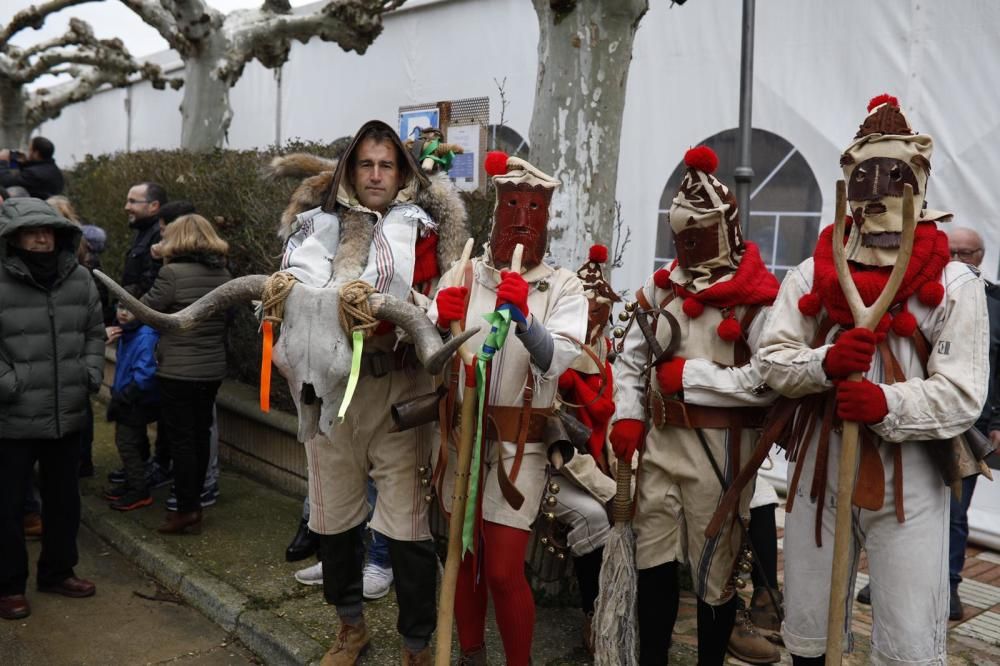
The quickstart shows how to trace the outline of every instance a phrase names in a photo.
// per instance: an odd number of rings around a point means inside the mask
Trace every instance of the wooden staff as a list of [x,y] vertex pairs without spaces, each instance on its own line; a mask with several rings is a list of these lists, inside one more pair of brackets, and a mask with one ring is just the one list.
[[[456,459],[452,507],[449,523],[448,548],[438,607],[437,634],[435,657],[435,666],[446,666],[450,664],[451,642],[457,581],[462,558],[462,532],[469,491],[470,472],[476,428],[476,410],[478,399],[473,370],[476,354],[463,345],[458,352],[466,371],[466,382],[463,392],[461,412],[461,430]],[[473,250],[474,241],[471,237],[466,243],[461,257],[459,274],[464,275]],[[510,270],[520,272],[524,246],[517,244],[513,253]],[[452,335],[456,337],[462,333],[461,321],[451,321],[450,328]]]
[[[838,473],[837,501],[826,648],[826,664],[841,665],[842,659],[850,564],[850,548],[852,537],[852,500],[856,477],[858,460],[859,422],[845,421],[843,425]],[[912,186],[904,185],[902,214],[903,220],[902,238],[896,261],[887,283],[875,303],[870,307],[865,305],[852,278],[847,262],[844,246],[846,203],[846,188],[844,180],[839,180],[836,189],[836,215],[832,240],[833,255],[840,285],[852,312],[855,326],[874,330],[894,299],[903,278],[912,253],[915,231],[915,221]],[[846,381],[863,381],[863,373],[852,373]]]

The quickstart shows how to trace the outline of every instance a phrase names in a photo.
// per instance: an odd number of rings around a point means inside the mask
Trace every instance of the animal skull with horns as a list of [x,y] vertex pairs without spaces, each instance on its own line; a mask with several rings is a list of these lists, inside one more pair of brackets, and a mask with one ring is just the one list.
[[[320,432],[329,436],[336,419],[336,413],[344,394],[350,369],[352,348],[350,337],[341,329],[338,318],[341,284],[335,282],[331,287],[317,288],[297,282],[287,297],[281,333],[274,348],[274,364],[289,383],[298,411],[299,420],[298,439],[304,443]],[[237,278],[217,288],[186,308],[174,314],[157,312],[143,304],[105,274],[96,269],[94,273],[139,320],[162,332],[190,330],[200,322],[224,312],[230,307],[260,299],[268,275],[250,275]],[[411,337],[418,358],[430,374],[437,374],[463,342],[478,332],[478,327],[444,343],[436,328],[419,307],[386,294],[374,292],[367,297],[374,317],[397,325]]]

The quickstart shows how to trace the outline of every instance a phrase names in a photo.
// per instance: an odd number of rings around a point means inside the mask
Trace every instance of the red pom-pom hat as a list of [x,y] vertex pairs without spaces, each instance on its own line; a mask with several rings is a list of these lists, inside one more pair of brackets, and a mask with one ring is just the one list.
[[589,261],[597,263],[605,263],[608,259],[608,248],[601,244],[595,244],[590,248],[589,255]]
[[870,112],[882,104],[888,104],[894,107],[899,107],[899,103],[897,98],[886,93],[883,93],[871,99],[868,104],[867,109]]
[[492,151],[487,153],[484,163],[484,168],[487,174],[491,176],[501,175],[507,173],[507,169],[508,155],[501,151]]
[[688,150],[685,154],[684,159],[685,165],[691,168],[699,170],[713,175],[718,166],[718,157],[714,151],[707,146],[698,146]]

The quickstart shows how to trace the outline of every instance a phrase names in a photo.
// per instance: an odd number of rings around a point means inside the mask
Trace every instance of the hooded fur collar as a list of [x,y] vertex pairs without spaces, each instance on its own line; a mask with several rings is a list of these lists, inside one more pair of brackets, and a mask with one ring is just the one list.
[[[438,225],[437,261],[441,274],[460,258],[463,247],[470,234],[464,201],[444,172],[429,176],[429,184],[417,191],[413,203],[421,207]],[[279,236],[284,242],[290,234],[297,215],[322,206],[326,195],[331,189],[338,162],[304,153],[296,153],[274,158],[264,173],[271,178],[302,178],[281,218]],[[363,268],[371,238],[371,216],[359,210],[346,209],[339,213],[345,226],[344,240],[359,245],[350,254],[360,254],[363,241],[364,258],[358,264],[356,259],[345,258],[344,270],[348,270],[346,264],[359,265],[357,276]],[[369,228],[362,231],[356,215],[366,220]],[[339,275],[340,266],[334,266]],[[335,264],[340,262],[339,254]]]

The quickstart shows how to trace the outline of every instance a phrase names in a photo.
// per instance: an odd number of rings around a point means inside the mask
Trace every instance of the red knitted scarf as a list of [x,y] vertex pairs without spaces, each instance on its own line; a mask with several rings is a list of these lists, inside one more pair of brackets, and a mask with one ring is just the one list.
[[[730,308],[741,305],[771,304],[778,293],[779,284],[776,278],[768,270],[761,258],[757,244],[747,241],[745,245],[745,250],[736,271],[730,279],[694,294],[674,283],[673,287],[676,295],[685,299],[692,298],[703,304],[717,308]],[[671,266],[671,271],[676,265],[676,261]]]
[[[944,296],[940,283],[941,275],[950,258],[947,235],[936,228],[933,222],[917,224],[912,254],[903,281],[892,304],[904,303],[915,294],[928,306],[936,306]],[[833,225],[829,225],[821,232],[814,254],[814,277],[813,292],[834,322],[848,326],[854,324],[849,305],[841,289],[833,259],[832,245]],[[854,282],[865,304],[870,305],[875,302],[887,283],[892,267],[870,267],[849,262],[849,266]]]

